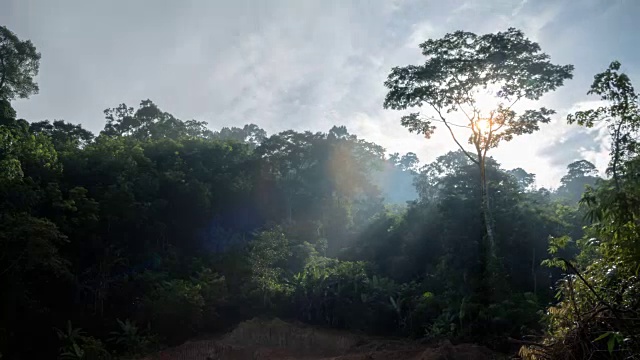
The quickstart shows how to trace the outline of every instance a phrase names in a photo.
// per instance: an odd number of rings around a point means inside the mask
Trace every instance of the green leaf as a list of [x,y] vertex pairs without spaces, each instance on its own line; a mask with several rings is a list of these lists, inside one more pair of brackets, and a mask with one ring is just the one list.
[[594,340],[594,341],[598,341],[603,339],[607,337],[611,334],[610,332],[606,332],[602,334],[595,339]]
[[608,341],[607,344],[608,350],[611,355],[615,346],[616,341],[616,337],[615,336],[611,336]]

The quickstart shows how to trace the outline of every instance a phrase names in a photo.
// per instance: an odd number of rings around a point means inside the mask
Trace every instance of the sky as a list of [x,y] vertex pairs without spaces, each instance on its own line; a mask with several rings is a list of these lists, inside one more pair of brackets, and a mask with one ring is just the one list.
[[382,85],[392,67],[424,62],[418,44],[459,29],[482,34],[517,27],[541,46],[554,63],[575,65],[574,78],[558,90],[543,97],[535,106],[547,106],[558,111],[552,122],[535,134],[522,136],[490,152],[506,169],[521,167],[537,176],[537,186],[556,187],[569,162],[586,158],[603,171],[608,161],[607,139],[602,129],[586,129],[566,124],[566,114],[598,105],[597,98],[586,95],[595,74],[604,70],[612,60],[619,60],[632,80],[640,81],[639,0],[370,0],[366,1],[328,0],[238,0],[222,1],[116,0],[104,1],[82,0],[0,0],[0,24],[8,27],[22,39],[30,39],[42,54],[38,94],[13,103],[20,117],[30,121],[65,119],[99,133],[104,124],[103,110],[124,103],[136,107],[143,99],[151,99],[162,109],[182,119],[206,120],[212,129],[255,123],[272,134],[286,129],[327,131],[334,125],[345,125],[350,132],[386,147],[388,152],[415,152],[424,164],[456,147],[444,129],[439,128],[431,139],[408,133],[400,124],[401,112],[382,109],[386,88]]

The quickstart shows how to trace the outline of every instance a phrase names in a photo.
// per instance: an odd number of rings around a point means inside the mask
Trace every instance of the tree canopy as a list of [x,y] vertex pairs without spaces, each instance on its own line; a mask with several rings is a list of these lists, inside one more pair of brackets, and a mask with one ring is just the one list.
[[39,90],[38,86],[34,79],[38,74],[41,55],[37,52],[35,47],[30,40],[21,41],[14,33],[4,26],[0,26],[0,100],[12,100],[16,98],[26,98],[33,94],[37,94]]
[[[456,144],[465,156],[480,168],[479,177],[482,200],[478,208],[482,211],[487,243],[487,286],[495,285],[496,249],[497,245],[493,225],[486,173],[487,150],[497,147],[502,141],[510,141],[514,136],[533,133],[539,129],[539,124],[549,122],[554,111],[544,107],[517,114],[512,108],[520,99],[537,100],[543,95],[563,85],[564,81],[572,78],[573,65],[558,65],[551,63],[549,55],[542,52],[539,45],[525,37],[522,31],[510,27],[507,31],[482,35],[461,31],[450,33],[439,39],[430,39],[419,45],[426,59],[424,64],[393,68],[384,85],[389,89],[384,102],[384,107],[399,110],[429,106],[436,115],[429,118],[421,117],[418,111],[402,117],[401,124],[410,130],[429,138],[435,131],[434,121],[444,124]],[[471,151],[466,148],[451,127],[468,129],[468,143],[474,146]],[[495,106],[481,102],[481,92],[496,88],[488,94],[497,100]],[[458,125],[448,114],[462,112],[466,121]]]

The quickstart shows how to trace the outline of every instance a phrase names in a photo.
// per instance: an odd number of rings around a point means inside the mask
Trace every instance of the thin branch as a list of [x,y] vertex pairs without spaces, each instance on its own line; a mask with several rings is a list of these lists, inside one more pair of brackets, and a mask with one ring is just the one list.
[[473,120],[475,117],[475,107],[474,110],[474,117],[470,117],[465,110],[461,105],[460,103],[456,101],[456,103],[458,106],[458,107],[464,114],[470,122],[473,122]]
[[620,316],[615,308],[608,303],[601,297],[599,295],[592,286],[573,265],[567,260],[563,258],[559,259],[564,262],[582,281],[588,288],[600,303],[611,311],[616,318],[618,320],[623,324],[621,325],[626,325],[624,321]]
[[[454,126],[462,128],[466,128],[468,129],[471,127],[467,125],[462,125],[450,122],[447,121],[448,124]],[[426,119],[430,120],[444,123],[445,121],[438,119],[437,119],[433,117],[425,117]]]
[[515,104],[516,103],[521,99],[521,96],[519,96],[510,104],[512,105],[508,105],[510,106],[506,108],[507,111],[511,110],[511,109]]
[[[453,76],[457,82],[459,87],[463,88],[467,96],[467,100],[473,101],[472,100],[472,98],[469,93],[468,89],[465,88],[461,86],[461,82],[457,75],[454,72]],[[470,122],[473,122],[473,118],[476,118],[475,117],[475,106],[471,105],[474,111],[474,117],[470,117],[464,109],[456,99],[456,103],[462,112],[463,112]]]
[[467,157],[474,163],[478,165],[480,164],[478,159],[474,159],[464,147],[460,144],[447,121],[446,120],[442,115],[440,110],[438,108],[434,107],[433,107],[436,111],[440,117],[442,121],[448,129],[454,141]]
[[563,258],[559,259],[564,262],[566,266],[576,274],[588,288],[600,303],[610,309],[613,310],[612,306],[607,303],[602,299],[589,282],[586,281],[586,280],[573,264],[572,264],[567,260]]
[[506,123],[502,122],[504,123],[500,124],[499,125],[494,131],[495,132],[496,132],[501,129],[504,125]]

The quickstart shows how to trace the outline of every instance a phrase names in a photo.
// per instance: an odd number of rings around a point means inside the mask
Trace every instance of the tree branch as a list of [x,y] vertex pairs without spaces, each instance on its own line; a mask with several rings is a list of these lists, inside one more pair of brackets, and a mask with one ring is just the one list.
[[474,159],[464,147],[460,144],[447,121],[446,120],[442,115],[440,110],[434,106],[432,107],[435,109],[439,116],[441,120],[445,125],[448,129],[454,141],[467,157],[474,163],[478,165],[479,165],[479,163],[478,159]]
[[494,132],[496,132],[501,129],[504,125],[504,122],[498,126],[495,130]]
[[[469,120],[471,122],[473,122],[473,118],[474,120],[477,112],[479,116],[479,113],[473,103],[471,104],[472,110],[473,108],[474,115],[473,117],[469,117],[465,110],[464,110],[457,100],[456,103],[458,106]],[[464,91],[467,96],[468,101],[472,101],[473,97],[469,94],[469,89],[465,89]],[[454,77],[460,86],[461,82],[462,83],[459,79],[457,75],[454,72]]]
[[464,114],[470,122],[473,122],[473,120],[475,117],[475,107],[474,110],[474,117],[470,117],[465,110],[461,105],[460,103],[456,101],[456,103],[458,106],[458,107]]
[[579,277],[582,281],[589,289],[599,302],[603,305],[611,309],[612,309],[611,306],[602,299],[591,285],[591,284],[586,281],[582,275],[569,261],[564,258],[560,258],[560,260],[564,262],[567,267]]
[[484,146],[482,157],[485,158],[489,147],[490,147],[491,142],[493,133],[493,122],[494,112],[491,112],[491,115],[488,121],[489,121],[489,133],[485,143]]
[[507,111],[511,110],[511,108],[522,98],[519,96],[509,105],[510,106],[506,108]]
[[598,301],[602,305],[610,310],[616,318],[616,319],[620,321],[622,325],[626,325],[624,321],[620,316],[615,308],[604,300],[595,290],[592,286],[573,265],[567,260],[563,258],[559,259],[564,262],[581,280],[588,288]]
[[[450,122],[447,122],[449,125],[458,127],[463,128],[469,129],[471,127],[467,125],[462,125]],[[434,118],[436,117],[424,117],[427,119],[433,121],[435,121],[443,123],[445,122],[439,119]]]
[[481,153],[479,145],[480,139],[480,134],[479,136],[480,130],[476,128],[476,124],[473,122],[471,122],[471,128],[473,135],[473,144],[480,159],[481,157]]

